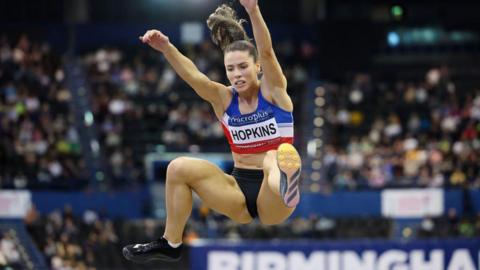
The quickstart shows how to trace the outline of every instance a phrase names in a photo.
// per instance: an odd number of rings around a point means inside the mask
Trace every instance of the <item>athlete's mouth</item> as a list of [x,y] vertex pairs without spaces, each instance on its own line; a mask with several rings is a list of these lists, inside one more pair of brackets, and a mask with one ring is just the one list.
[[247,82],[243,80],[239,80],[234,83],[234,84],[236,87],[240,87],[245,85],[246,83]]

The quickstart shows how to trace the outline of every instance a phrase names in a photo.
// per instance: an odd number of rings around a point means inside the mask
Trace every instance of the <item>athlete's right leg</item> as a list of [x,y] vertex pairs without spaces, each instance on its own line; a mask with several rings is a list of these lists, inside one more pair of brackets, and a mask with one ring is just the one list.
[[174,160],[170,163],[167,169],[166,190],[166,199],[167,217],[164,235],[161,239],[145,244],[138,244],[126,246],[123,250],[124,256],[128,259],[137,262],[147,262],[153,260],[164,260],[168,261],[177,260],[180,258],[181,249],[174,248],[168,242],[173,243],[181,243],[184,228],[192,209],[192,191],[196,192],[202,200],[206,204],[213,209],[229,217],[235,221],[241,223],[249,223],[252,219],[248,212],[244,195],[233,177],[222,172],[222,170],[215,165],[207,161],[193,158],[182,157]]
[[247,210],[245,197],[240,188],[233,177],[224,173],[221,169],[208,161],[194,158],[181,157],[174,160],[170,163],[167,170],[166,191],[166,197],[167,217],[164,237],[171,242],[176,243],[181,242],[184,228],[192,209],[192,190],[195,191],[205,204],[211,208],[227,216],[237,222],[242,223],[249,223],[252,219]]

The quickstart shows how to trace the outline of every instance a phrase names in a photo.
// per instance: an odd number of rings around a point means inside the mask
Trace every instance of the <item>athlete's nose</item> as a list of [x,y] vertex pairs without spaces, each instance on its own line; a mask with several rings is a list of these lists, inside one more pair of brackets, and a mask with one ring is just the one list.
[[235,78],[239,78],[241,77],[241,73],[239,69],[235,68],[232,72],[233,77]]

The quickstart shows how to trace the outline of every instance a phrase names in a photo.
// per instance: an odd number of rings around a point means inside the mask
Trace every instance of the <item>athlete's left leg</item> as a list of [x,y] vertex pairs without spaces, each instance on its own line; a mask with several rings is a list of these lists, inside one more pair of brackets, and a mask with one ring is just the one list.
[[290,144],[284,143],[275,151],[268,151],[263,162],[264,177],[260,191],[257,200],[257,206],[260,220],[263,224],[270,225],[279,224],[286,220],[293,212],[300,199],[301,158],[295,148]]

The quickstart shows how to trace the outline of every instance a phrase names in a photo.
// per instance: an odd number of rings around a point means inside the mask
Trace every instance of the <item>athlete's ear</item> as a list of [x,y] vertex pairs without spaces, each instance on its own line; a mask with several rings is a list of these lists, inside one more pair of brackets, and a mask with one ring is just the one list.
[[264,72],[262,70],[262,68],[259,62],[258,61],[255,65],[257,74]]
[[260,64],[256,64],[257,74],[257,78],[260,80],[263,74],[263,72],[262,68]]

